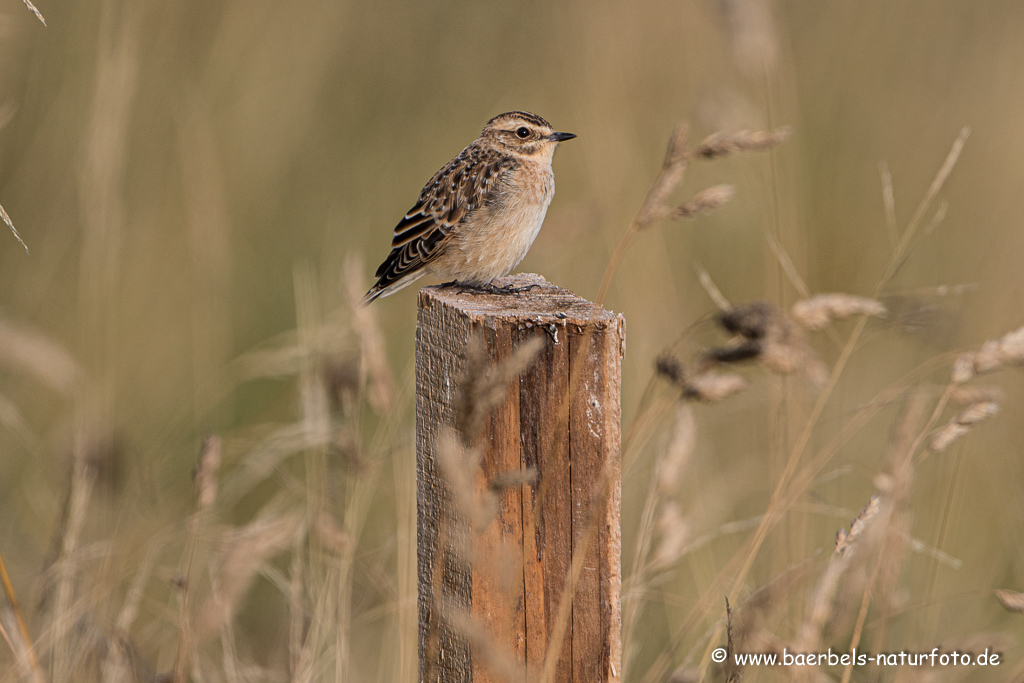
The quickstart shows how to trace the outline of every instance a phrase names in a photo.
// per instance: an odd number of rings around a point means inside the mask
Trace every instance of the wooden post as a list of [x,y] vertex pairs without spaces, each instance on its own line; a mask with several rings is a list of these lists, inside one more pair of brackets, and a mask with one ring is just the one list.
[[[620,363],[624,347],[624,319],[532,274],[500,279],[495,285],[537,285],[525,293],[506,295],[469,294],[456,288],[430,287],[419,292],[416,355],[418,560],[420,681],[433,682],[541,681],[552,638],[562,640],[557,656],[548,663],[549,683],[590,683],[618,681],[621,659],[620,624]],[[482,336],[491,364],[498,364],[526,340],[538,337],[544,341],[537,358],[519,377],[511,380],[503,403],[494,409],[482,436],[475,443],[483,452],[481,471],[475,474],[478,491],[488,487],[503,473],[536,468],[536,480],[499,490],[497,518],[484,529],[474,528],[453,507],[450,487],[437,468],[440,430],[454,426],[454,408],[464,370],[466,345],[476,335]],[[571,569],[574,553],[578,555],[574,591],[559,612],[565,586],[574,579]]]

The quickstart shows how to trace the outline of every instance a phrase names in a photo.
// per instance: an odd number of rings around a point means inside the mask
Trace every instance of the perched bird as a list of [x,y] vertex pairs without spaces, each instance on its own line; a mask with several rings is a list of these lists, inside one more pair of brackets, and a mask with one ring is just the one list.
[[497,288],[489,283],[506,274],[522,261],[540,229],[555,189],[551,161],[557,143],[574,138],[574,134],[554,131],[545,119],[527,112],[514,111],[499,115],[488,121],[479,137],[434,175],[422,190],[414,207],[406,213],[394,229],[391,252],[375,273],[377,281],[362,300],[367,303],[400,290],[429,273],[476,291],[507,293],[517,290]]

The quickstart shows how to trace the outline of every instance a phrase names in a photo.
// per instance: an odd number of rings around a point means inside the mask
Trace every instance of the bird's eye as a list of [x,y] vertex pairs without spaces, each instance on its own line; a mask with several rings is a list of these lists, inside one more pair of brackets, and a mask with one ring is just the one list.
[[530,130],[525,127],[519,127],[516,131],[516,135],[521,139],[527,138],[530,134]]

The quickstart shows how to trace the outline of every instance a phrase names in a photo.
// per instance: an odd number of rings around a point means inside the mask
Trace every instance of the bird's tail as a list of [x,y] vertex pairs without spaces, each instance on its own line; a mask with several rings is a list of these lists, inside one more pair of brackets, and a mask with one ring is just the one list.
[[371,303],[379,297],[384,295],[384,289],[379,289],[374,285],[364,296],[361,300],[361,305],[365,306]]
[[378,298],[388,296],[408,286],[423,276],[427,274],[424,270],[413,272],[398,280],[385,285],[379,280],[364,296],[361,301],[362,306],[368,305]]

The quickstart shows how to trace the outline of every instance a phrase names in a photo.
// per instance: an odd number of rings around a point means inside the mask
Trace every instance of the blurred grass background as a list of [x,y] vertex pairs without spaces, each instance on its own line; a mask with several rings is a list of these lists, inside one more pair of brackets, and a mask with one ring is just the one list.
[[[712,132],[792,126],[794,136],[776,151],[690,167],[685,194],[722,181],[737,185],[737,197],[723,209],[691,224],[663,224],[641,234],[628,251],[606,303],[629,321],[623,390],[624,425],[634,418],[655,357],[714,308],[694,274],[699,262],[733,303],[765,298],[789,306],[797,297],[765,239],[772,234],[786,249],[812,292],[870,293],[890,256],[879,164],[892,171],[898,225],[904,227],[963,126],[973,132],[940,198],[949,210],[884,293],[901,296],[916,318],[870,328],[823,419],[822,444],[857,407],[929,357],[978,344],[1024,324],[1024,240],[1019,207],[1024,178],[1024,6],[1012,0],[826,3],[757,0],[523,3],[294,2],[70,2],[40,5],[45,27],[17,0],[2,0],[0,15],[0,198],[32,253],[0,230],[0,321],[9,349],[0,349],[0,548],[33,628],[44,627],[50,563],[59,555],[75,453],[87,453],[101,473],[82,533],[96,619],[113,619],[147,538],[169,534],[140,610],[138,647],[159,673],[174,665],[172,575],[181,556],[183,524],[196,505],[191,473],[204,433],[232,436],[223,470],[236,468],[264,425],[290,423],[304,416],[292,378],[232,382],[232,361],[297,329],[298,284],[309,284],[311,319],[337,321],[342,358],[361,343],[348,324],[342,264],[354,256],[369,274],[386,254],[392,227],[433,172],[473,139],[489,116],[511,109],[527,109],[580,136],[555,155],[558,192],[535,246],[520,267],[593,298],[605,265],[658,168],[675,122],[689,120],[694,140]],[[997,378],[1007,393],[1001,416],[917,471],[912,535],[963,563],[957,570],[918,553],[905,571],[912,608],[900,620],[896,643],[925,647],[976,634],[1000,634],[1007,661],[1019,663],[1022,619],[999,608],[990,590],[1024,587],[1024,394],[1019,373]],[[350,419],[361,458],[377,464],[353,556],[362,630],[354,631],[349,672],[358,680],[390,680],[408,671],[381,652],[396,635],[410,594],[400,511],[411,464],[414,289],[375,303],[398,392],[389,415],[357,410]],[[700,524],[708,529],[762,512],[813,392],[799,383],[751,373],[752,390],[724,405],[698,409],[700,436],[684,501],[711,481],[720,498]],[[806,515],[774,533],[748,581],[752,589],[808,557],[830,552],[834,531],[865,505],[884,454],[895,407],[850,441],[831,463],[838,474],[808,496],[840,512]],[[669,644],[669,633],[740,545],[742,534],[728,535],[687,558],[646,611],[632,670],[636,680]],[[277,620],[286,603],[264,577],[247,600],[236,634],[238,659],[287,672],[287,631]],[[624,563],[626,573],[654,456],[665,440],[658,432],[627,458],[624,474]],[[328,453],[330,507],[344,521],[361,469]],[[220,512],[220,523],[244,524],[279,491],[266,483]],[[696,636],[671,655],[681,665]],[[839,348],[826,342],[820,352],[832,363]],[[797,603],[775,626],[800,619]],[[935,286],[971,285],[943,297]]]

